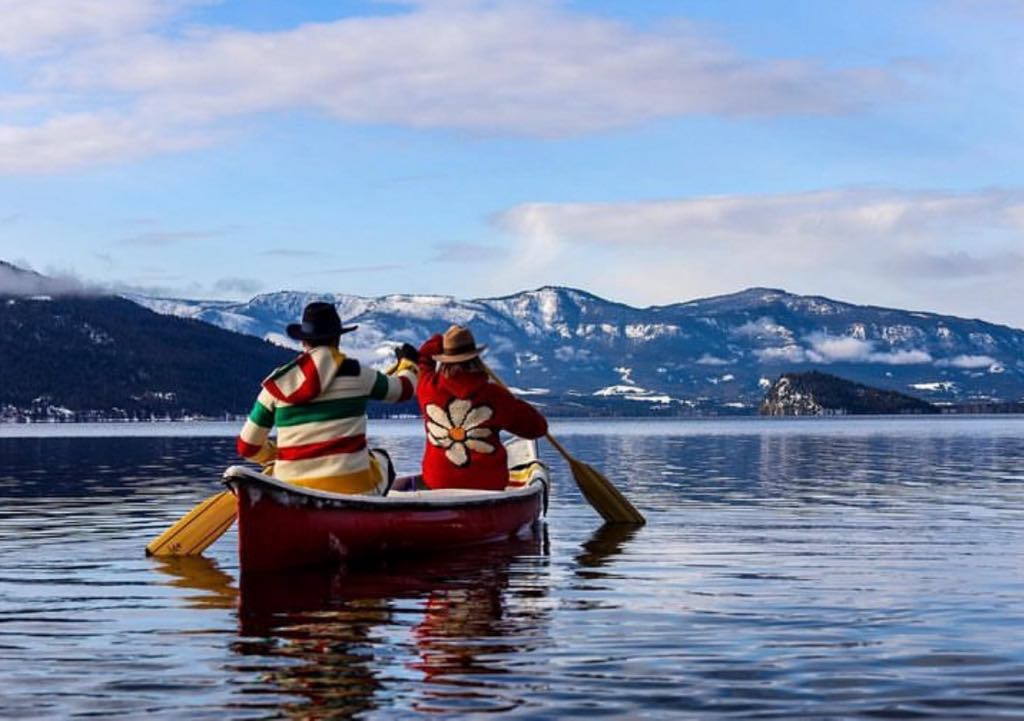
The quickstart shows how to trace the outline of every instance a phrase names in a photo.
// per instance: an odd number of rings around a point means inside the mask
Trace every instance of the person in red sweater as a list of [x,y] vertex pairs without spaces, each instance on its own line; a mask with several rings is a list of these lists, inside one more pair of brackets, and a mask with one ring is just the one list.
[[466,488],[486,490],[503,490],[509,481],[506,452],[498,433],[503,430],[524,438],[535,439],[547,434],[547,421],[532,405],[513,396],[511,392],[491,380],[479,356],[486,346],[477,347],[473,335],[467,328],[453,324],[444,335],[436,334],[423,344],[419,351],[420,378],[417,388],[417,397],[424,419],[427,436],[423,462],[423,481],[429,489]]

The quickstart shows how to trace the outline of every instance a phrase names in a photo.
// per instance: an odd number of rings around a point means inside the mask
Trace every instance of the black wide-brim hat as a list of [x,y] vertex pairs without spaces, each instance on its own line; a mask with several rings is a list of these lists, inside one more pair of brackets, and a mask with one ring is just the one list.
[[323,302],[311,302],[304,309],[301,323],[289,324],[286,328],[286,334],[294,340],[317,341],[327,340],[355,330],[358,326],[343,326],[334,304]]

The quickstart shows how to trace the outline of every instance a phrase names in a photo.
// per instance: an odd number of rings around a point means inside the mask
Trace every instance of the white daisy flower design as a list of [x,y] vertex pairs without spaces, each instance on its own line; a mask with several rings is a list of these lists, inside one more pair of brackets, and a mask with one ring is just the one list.
[[468,450],[472,450],[480,453],[489,454],[495,452],[495,447],[484,439],[491,435],[490,429],[479,426],[493,416],[493,409],[487,405],[473,406],[470,400],[452,399],[448,404],[447,410],[436,404],[427,404],[425,409],[428,440],[434,446],[445,449],[445,454],[449,461],[459,467],[467,466],[470,461]]

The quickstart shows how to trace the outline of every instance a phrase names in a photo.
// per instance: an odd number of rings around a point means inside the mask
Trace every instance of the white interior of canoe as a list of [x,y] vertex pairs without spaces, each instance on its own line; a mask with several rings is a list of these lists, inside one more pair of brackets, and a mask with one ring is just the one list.
[[427,505],[448,505],[479,500],[491,500],[501,497],[511,498],[531,495],[538,492],[547,480],[547,473],[543,465],[537,462],[526,484],[521,486],[511,486],[501,491],[496,491],[452,488],[448,489],[405,491],[392,491],[385,497],[378,496],[342,494],[299,487],[263,474],[243,466],[230,466],[224,473],[224,481],[237,481],[248,479],[279,489],[287,493],[328,500],[336,500],[357,501],[361,504],[381,505],[404,504],[411,502]]

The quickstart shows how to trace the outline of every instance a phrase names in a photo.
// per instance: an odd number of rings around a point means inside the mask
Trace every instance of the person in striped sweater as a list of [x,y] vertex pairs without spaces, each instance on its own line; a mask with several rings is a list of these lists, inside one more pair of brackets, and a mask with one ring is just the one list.
[[[263,381],[261,390],[237,441],[237,451],[246,459],[265,465],[273,463],[273,475],[280,480],[314,489],[343,493],[378,495],[385,493],[394,471],[381,469],[382,461],[389,464],[384,453],[380,459],[370,452],[366,443],[367,403],[371,400],[395,403],[409,400],[414,396],[418,377],[418,351],[407,343],[397,350],[398,365],[387,375],[345,356],[339,348],[340,336],[356,327],[343,327],[334,305],[315,301],[305,307],[301,324],[291,324],[286,328],[289,337],[303,342],[304,352],[293,361],[276,370]],[[278,428],[276,444],[268,438],[273,426]]]

